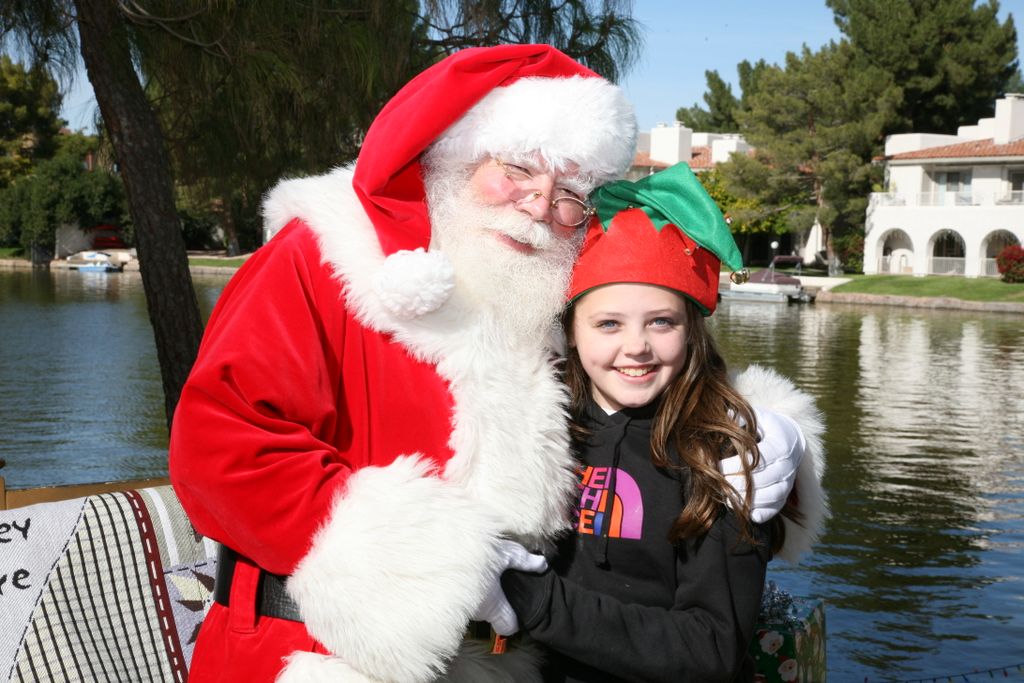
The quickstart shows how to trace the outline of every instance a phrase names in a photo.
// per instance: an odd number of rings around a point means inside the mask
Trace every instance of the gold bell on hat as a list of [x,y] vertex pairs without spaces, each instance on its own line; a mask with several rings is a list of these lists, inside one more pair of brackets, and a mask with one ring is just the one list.
[[746,267],[739,270],[731,272],[729,277],[733,283],[739,285],[747,282],[750,277],[750,272]]

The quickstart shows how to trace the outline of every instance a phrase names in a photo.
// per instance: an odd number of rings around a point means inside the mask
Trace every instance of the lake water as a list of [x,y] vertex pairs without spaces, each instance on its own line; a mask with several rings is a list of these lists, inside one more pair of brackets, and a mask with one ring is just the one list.
[[[827,602],[828,666],[831,681],[966,680],[1002,678],[1004,669],[1017,678],[1024,659],[1024,320],[1021,316],[823,304],[806,306],[723,302],[712,321],[724,354],[734,368],[757,362],[777,368],[817,398],[827,425],[828,470],[825,481],[834,514],[815,553],[797,567],[772,566],[770,578],[791,594],[824,598]],[[0,271],[0,454],[9,488],[165,475],[167,436],[157,361],[138,274]],[[194,278],[205,317],[227,281],[222,276]]]

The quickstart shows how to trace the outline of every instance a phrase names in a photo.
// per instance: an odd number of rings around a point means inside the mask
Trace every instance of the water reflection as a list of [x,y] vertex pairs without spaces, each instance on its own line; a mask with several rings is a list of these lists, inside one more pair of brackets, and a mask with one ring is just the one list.
[[[757,362],[775,367],[817,398],[827,424],[828,488],[835,513],[816,552],[798,567],[772,566],[772,579],[794,594],[821,597],[827,600],[828,660],[831,681],[871,681],[935,677],[1024,663],[1024,400],[1024,342],[1020,317],[834,305],[794,306],[725,302],[710,320],[724,354],[734,368]],[[14,486],[160,475],[166,468],[166,437],[159,375],[140,280],[137,275],[0,271],[0,455],[9,461],[3,473]],[[224,277],[195,279],[205,318],[225,283]]]
[[1024,596],[1021,562],[1024,545],[1024,393],[1024,348],[1019,317],[839,306],[792,307],[730,304],[716,324],[723,349],[731,363],[764,362],[780,368],[818,398],[828,425],[829,470],[826,479],[834,515],[818,552],[801,568],[774,567],[775,580],[794,591],[828,599],[829,671],[838,680],[884,680],[924,676],[944,678],[958,672],[1014,665],[1024,660],[1024,620],[1019,616]]
[[[8,463],[2,474],[13,487],[157,476],[165,474],[167,438],[159,370],[140,277],[130,273],[88,273],[38,270],[0,272],[0,416],[0,454]],[[222,277],[197,279],[196,285],[206,314],[226,280]]]

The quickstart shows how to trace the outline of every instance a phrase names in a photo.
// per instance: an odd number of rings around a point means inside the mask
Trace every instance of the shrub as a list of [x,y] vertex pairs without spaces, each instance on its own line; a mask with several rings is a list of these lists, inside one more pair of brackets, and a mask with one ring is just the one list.
[[53,249],[56,227],[65,224],[75,224],[86,227],[108,222],[123,225],[122,217],[126,214],[123,187],[119,178],[102,170],[87,171],[77,156],[66,154],[36,164],[31,174],[22,176],[0,192],[0,240],[4,246],[21,246],[28,250],[34,248]]
[[833,238],[833,246],[845,273],[863,273],[864,238],[863,235],[857,232],[852,232],[845,235]]
[[202,251],[223,248],[223,245],[217,236],[219,228],[212,216],[178,206],[178,213],[181,223],[182,232],[187,250]]
[[997,256],[996,261],[998,271],[1002,276],[1002,281],[1010,283],[1019,283],[1024,282],[1024,247],[1017,245],[1011,245],[1004,248]]

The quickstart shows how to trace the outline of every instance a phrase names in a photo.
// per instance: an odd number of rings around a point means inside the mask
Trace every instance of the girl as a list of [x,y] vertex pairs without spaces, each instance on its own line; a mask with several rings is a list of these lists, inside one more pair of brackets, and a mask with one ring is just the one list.
[[[799,439],[801,431],[788,417],[754,410],[729,382],[724,364],[702,319],[716,308],[720,261],[739,267],[739,253],[719,210],[684,164],[634,183],[620,182],[599,190],[595,198],[599,219],[591,224],[572,281],[564,328],[570,345],[565,376],[571,392],[574,430],[582,467],[576,533],[561,544],[552,569],[540,575],[508,571],[501,583],[524,631],[551,650],[546,681],[752,681],[754,663],[747,653],[758,612],[767,562],[782,545],[786,529],[780,517],[762,525],[751,522],[749,496],[738,493],[723,477],[723,458],[742,470],[747,492],[752,490],[750,470],[758,464],[758,424],[773,423],[769,432]],[[797,483],[820,508],[811,515],[814,533],[825,511],[817,455],[819,428],[812,406],[804,405],[802,427],[810,448]],[[789,502],[782,514],[800,518]]]

